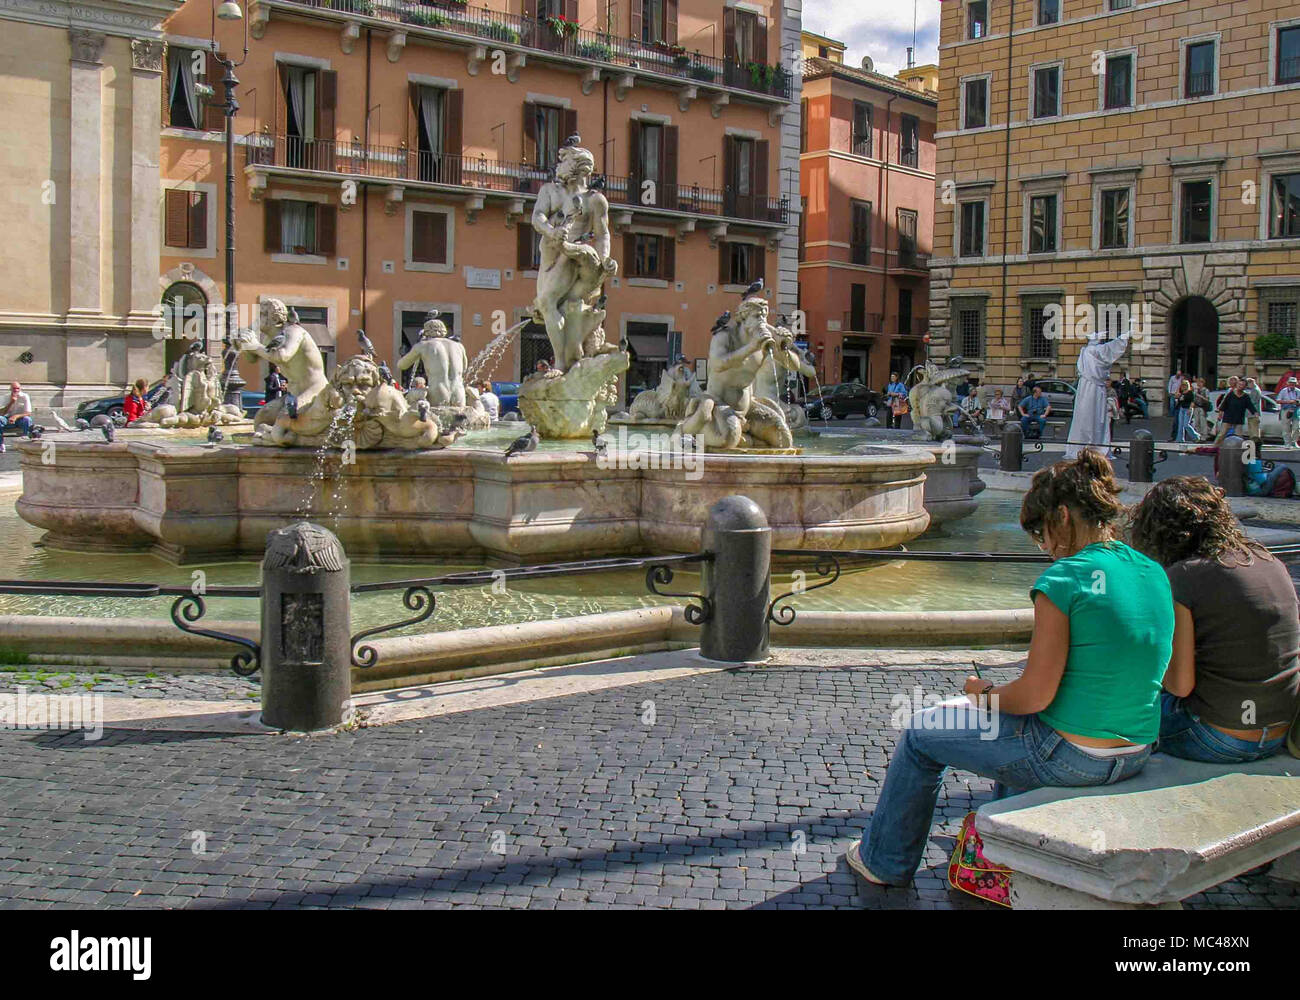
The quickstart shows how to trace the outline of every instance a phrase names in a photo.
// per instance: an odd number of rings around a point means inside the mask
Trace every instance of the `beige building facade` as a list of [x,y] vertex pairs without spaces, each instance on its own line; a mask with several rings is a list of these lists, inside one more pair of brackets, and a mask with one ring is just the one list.
[[163,345],[154,335],[154,307],[158,304],[159,218],[159,115],[163,58],[162,21],[180,5],[170,0],[87,0],[75,4],[43,0],[6,0],[0,7],[0,126],[11,138],[0,155],[7,181],[0,193],[0,218],[5,219],[5,239],[0,242],[0,376],[22,381],[37,405],[66,405],[115,391],[139,376],[155,377],[162,365]]
[[1161,384],[1178,368],[1218,381],[1244,371],[1272,390],[1280,373],[1300,364],[1296,348],[1300,310],[1300,10],[1292,0],[1251,0],[1241,3],[1183,0],[1020,0],[954,0],[943,4],[940,52],[940,93],[930,317],[934,352],[982,360],[990,383],[1009,384],[1024,370],[1072,378],[1078,349],[1093,326],[1130,327],[1135,345],[1117,366]]

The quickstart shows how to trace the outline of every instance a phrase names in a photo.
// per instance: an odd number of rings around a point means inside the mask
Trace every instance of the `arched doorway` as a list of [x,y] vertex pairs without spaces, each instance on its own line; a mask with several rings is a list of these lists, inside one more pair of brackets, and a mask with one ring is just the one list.
[[1170,312],[1170,343],[1171,347],[1170,372],[1180,369],[1191,375],[1204,377],[1211,390],[1217,386],[1217,361],[1219,330],[1219,318],[1217,310],[1209,300],[1200,296],[1190,296],[1177,303]]
[[198,340],[207,348],[207,314],[208,298],[200,286],[188,281],[176,281],[168,286],[162,296],[162,319],[165,331],[164,374],[170,371],[174,363]]

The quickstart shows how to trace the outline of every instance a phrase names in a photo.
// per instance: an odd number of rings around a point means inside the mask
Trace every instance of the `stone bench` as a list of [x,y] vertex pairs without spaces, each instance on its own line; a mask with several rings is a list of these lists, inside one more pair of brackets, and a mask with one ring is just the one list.
[[989,803],[979,809],[976,823],[988,859],[1013,868],[1011,906],[1023,909],[1178,909],[1182,900],[1277,858],[1273,876],[1300,883],[1300,761],[1284,753],[1266,761],[1245,765],[1211,765],[1155,754],[1139,776],[1113,785],[1085,788],[1043,788]]

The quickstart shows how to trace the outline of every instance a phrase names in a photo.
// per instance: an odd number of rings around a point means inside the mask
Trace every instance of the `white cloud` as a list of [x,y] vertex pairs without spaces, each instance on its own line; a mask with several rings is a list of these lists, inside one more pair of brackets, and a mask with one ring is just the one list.
[[916,64],[937,63],[940,3],[935,0],[803,0],[803,28],[845,42],[849,46],[844,61],[857,67],[864,55],[872,58],[876,71],[891,75],[906,66],[906,49],[913,41],[913,16],[915,11]]

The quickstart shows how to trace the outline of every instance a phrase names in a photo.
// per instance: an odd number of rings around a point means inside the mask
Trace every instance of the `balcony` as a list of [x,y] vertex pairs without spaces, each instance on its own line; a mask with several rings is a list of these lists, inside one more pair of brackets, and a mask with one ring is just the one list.
[[577,23],[558,18],[529,19],[521,15],[444,0],[259,0],[253,23],[256,38],[273,11],[306,8],[353,17],[369,18],[428,31],[431,36],[509,46],[569,59],[602,64],[668,77],[688,85],[722,87],[786,101],[792,97],[790,72],[780,64],[770,66],[754,63],[740,65],[663,42],[647,42],[577,27]]
[[[365,146],[360,141],[312,139],[254,132],[244,137],[246,173],[266,173],[265,168],[279,168],[288,173],[311,172],[442,186],[468,194],[493,193],[529,197],[551,178],[551,171],[535,165],[491,159],[483,155],[467,156],[375,145]],[[624,207],[651,214],[698,216],[784,227],[789,219],[789,199],[738,195],[730,191],[678,183],[672,191],[661,188],[659,203],[647,206],[639,199],[640,186],[622,175],[601,175],[605,196],[613,208]]]
[[896,265],[899,269],[910,270],[928,270],[931,255],[927,253],[919,253],[914,248],[900,247],[897,252],[896,259]]
[[883,329],[883,314],[860,312],[853,310],[843,311],[842,326],[842,333],[880,333]]

